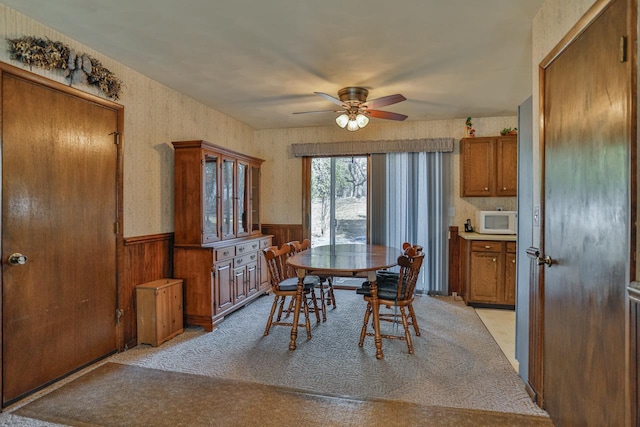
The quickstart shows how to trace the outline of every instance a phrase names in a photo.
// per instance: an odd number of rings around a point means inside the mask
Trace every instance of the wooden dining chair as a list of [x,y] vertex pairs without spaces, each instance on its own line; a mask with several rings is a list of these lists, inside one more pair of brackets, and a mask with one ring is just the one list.
[[[285,244],[280,248],[273,246],[263,249],[264,257],[270,273],[271,291],[274,295],[274,299],[265,330],[264,335],[268,335],[271,327],[275,325],[286,326],[293,326],[293,322],[286,322],[281,319],[283,303],[288,296],[295,303],[297,296],[297,291],[298,279],[295,275],[291,276],[286,260],[291,254],[291,245]],[[309,308],[307,302],[307,298],[303,295],[313,289],[313,284],[305,284],[301,304],[302,309],[304,313],[304,324],[297,324],[306,328],[308,340],[311,338],[311,334],[309,316]],[[278,316],[274,321],[274,316],[279,305],[280,307]]]
[[[416,247],[411,246],[406,248],[404,253],[397,259],[400,270],[397,274],[397,281],[393,280],[391,274],[386,277],[377,275],[380,279],[377,292],[379,304],[377,308],[392,309],[394,312],[379,312],[379,320],[394,323],[398,322],[398,310],[400,313],[400,320],[404,329],[404,335],[380,334],[384,338],[405,340],[407,344],[409,353],[413,354],[414,350],[409,326],[413,325],[416,335],[420,335],[419,329],[413,307],[414,294],[415,288],[424,257],[424,253]],[[371,293],[370,286],[366,283],[356,291],[362,295],[367,304],[359,342],[359,346],[363,347],[365,336],[374,336],[374,332],[368,332],[367,328],[373,312],[373,306],[371,302]]]
[[[324,289],[321,278],[315,275],[305,275],[304,281],[305,287],[305,296],[311,304],[310,311],[315,313],[317,321],[320,322],[320,313],[322,313],[322,322],[326,321],[326,306]],[[306,239],[302,243],[298,241],[293,241],[286,243],[290,248],[290,257],[302,251],[307,250],[310,246],[310,241]],[[287,316],[289,315],[293,307],[294,300],[291,300],[287,312]],[[290,267],[292,276],[296,276],[295,269]],[[315,293],[317,289],[318,294]]]
[[[319,291],[318,294],[320,301],[317,301],[315,293],[313,294],[314,300],[314,307],[318,306],[318,310],[322,313],[322,321],[327,322],[327,305],[332,305],[334,309],[336,306],[336,299],[333,290],[333,282],[330,277],[311,275],[307,275],[305,278],[305,283],[312,282],[315,284],[315,289]],[[294,246],[297,253],[305,251],[311,247],[311,242],[309,239],[305,239],[301,242],[297,241],[289,242],[289,244]]]

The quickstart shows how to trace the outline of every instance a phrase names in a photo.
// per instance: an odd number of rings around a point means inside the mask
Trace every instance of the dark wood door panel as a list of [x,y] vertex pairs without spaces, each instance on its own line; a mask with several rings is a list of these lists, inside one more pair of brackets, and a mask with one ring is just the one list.
[[[115,312],[116,308],[116,243],[115,224],[117,220],[116,186],[117,150],[112,133],[117,130],[117,111],[5,73],[2,78],[2,248],[3,270],[2,282],[3,342],[3,403],[7,403],[61,376],[116,350]],[[12,252],[22,252],[28,259],[25,265],[10,265],[5,261]]]
[[630,62],[620,62],[620,37],[631,33],[627,29],[627,0],[616,0],[544,70],[544,253],[556,261],[551,267],[544,270],[544,384],[546,408],[557,425],[625,425],[626,351],[625,342],[626,306],[625,293],[629,262],[629,243],[630,141],[632,68]]

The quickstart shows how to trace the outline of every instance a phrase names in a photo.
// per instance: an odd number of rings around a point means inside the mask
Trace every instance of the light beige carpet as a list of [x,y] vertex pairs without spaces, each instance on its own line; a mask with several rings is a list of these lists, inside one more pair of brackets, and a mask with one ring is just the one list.
[[312,340],[306,340],[306,334],[300,330],[297,350],[288,351],[290,328],[275,326],[267,337],[262,335],[272,300],[272,296],[265,296],[226,318],[214,332],[208,334],[197,328],[188,328],[185,333],[156,348],[141,346],[112,357],[110,361],[144,367],[289,388],[327,395],[348,396],[360,399],[387,399],[429,406],[438,406],[546,416],[529,398],[524,384],[472,308],[449,297],[418,297],[414,305],[423,335],[414,338],[415,354],[409,355],[404,341],[383,340],[384,360],[376,360],[373,339],[368,337],[363,348],[357,346],[365,305],[361,298],[352,291],[340,290],[337,294],[337,309],[329,309],[327,323],[312,322]]

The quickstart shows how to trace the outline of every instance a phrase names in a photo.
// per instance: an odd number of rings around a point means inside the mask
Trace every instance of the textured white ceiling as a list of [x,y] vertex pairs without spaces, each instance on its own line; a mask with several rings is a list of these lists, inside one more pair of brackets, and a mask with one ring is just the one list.
[[531,23],[544,0],[181,0],[0,0],[4,4],[152,78],[256,129],[330,125],[336,114],[292,115],[298,111],[334,109],[335,105],[312,93],[317,90],[336,96],[339,89],[346,86],[362,86],[369,89],[369,100],[401,92],[408,100],[382,109],[409,115],[408,120],[430,120],[471,117],[515,115],[519,104],[531,94]]

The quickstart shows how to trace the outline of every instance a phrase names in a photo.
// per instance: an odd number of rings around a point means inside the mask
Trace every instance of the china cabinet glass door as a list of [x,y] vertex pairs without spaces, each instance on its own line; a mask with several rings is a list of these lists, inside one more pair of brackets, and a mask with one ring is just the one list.
[[238,161],[237,164],[237,183],[236,216],[237,225],[236,232],[236,237],[248,235],[249,231],[248,227],[249,213],[247,210],[249,206],[249,198],[248,200],[249,190],[248,182],[249,176],[249,171],[248,164]]
[[203,214],[202,218],[203,242],[207,243],[219,240],[220,238],[218,224],[218,171],[219,159],[217,156],[205,155],[203,178],[203,186],[204,192],[202,200],[203,202]]
[[225,239],[234,237],[234,167],[235,161],[228,159],[222,159],[222,179],[221,190],[222,225],[222,238]]
[[260,168],[252,165],[251,170],[251,190],[250,194],[251,202],[251,219],[252,227],[251,229],[252,233],[258,233],[261,231],[260,220]]

